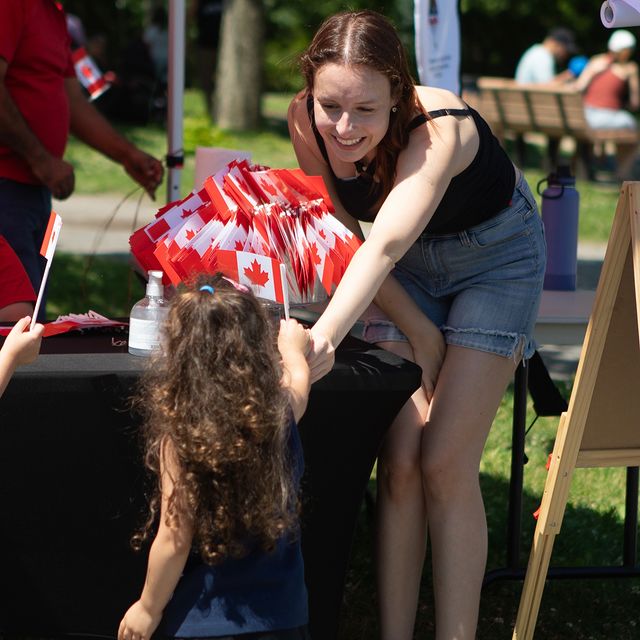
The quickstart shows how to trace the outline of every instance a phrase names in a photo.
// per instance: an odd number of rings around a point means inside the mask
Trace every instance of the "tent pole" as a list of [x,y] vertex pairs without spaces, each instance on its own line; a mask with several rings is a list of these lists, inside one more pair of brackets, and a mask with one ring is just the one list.
[[183,107],[184,85],[185,51],[185,0],[169,0],[169,50],[168,73],[168,107],[167,122],[168,126],[167,181],[167,203],[180,199],[180,181],[184,155],[183,148]]

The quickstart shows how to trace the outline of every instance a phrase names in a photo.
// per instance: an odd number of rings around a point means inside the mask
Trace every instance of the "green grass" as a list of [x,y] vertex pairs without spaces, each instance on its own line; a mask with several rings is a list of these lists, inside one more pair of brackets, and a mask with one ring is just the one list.
[[[628,579],[548,581],[544,591],[535,637],[547,640],[585,639],[602,640],[630,640],[639,637],[640,621],[640,578]],[[619,565],[622,560],[625,473],[623,469],[578,469],[574,476],[561,532],[555,543],[551,566]],[[485,449],[481,466],[481,480],[489,530],[488,569],[503,568],[506,562],[506,523],[511,451],[511,428],[513,393],[509,388],[502,402]],[[348,576],[340,640],[369,640],[377,637],[378,628],[375,616],[375,574],[372,560],[374,532],[371,520],[363,508],[357,529],[351,568]],[[547,456],[552,450],[558,418],[539,418],[527,437],[526,451],[529,459],[524,476],[521,565],[526,566],[535,526],[532,514],[539,506],[547,473],[545,467]],[[483,589],[477,638],[488,640],[511,639],[522,586],[521,581],[498,581]],[[428,555],[424,571],[414,638],[426,640],[434,637],[433,593],[430,575],[430,559]],[[533,419],[534,413],[530,406],[528,419]],[[369,487],[375,491],[373,479]]]

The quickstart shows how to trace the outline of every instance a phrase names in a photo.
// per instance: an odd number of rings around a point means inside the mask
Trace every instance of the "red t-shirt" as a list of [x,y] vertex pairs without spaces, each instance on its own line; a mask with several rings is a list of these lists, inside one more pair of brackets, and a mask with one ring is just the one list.
[[[74,76],[69,40],[64,12],[54,0],[1,0],[0,5],[0,55],[8,64],[5,80],[7,90],[30,128],[48,150],[56,157],[62,157],[68,137],[70,118],[69,106],[64,84],[65,78]],[[0,176],[24,183],[38,184],[37,180],[24,160],[10,148],[0,145]]]
[[37,299],[29,279],[20,261],[12,249],[3,236],[0,236],[0,309],[11,304],[18,302],[33,302]]

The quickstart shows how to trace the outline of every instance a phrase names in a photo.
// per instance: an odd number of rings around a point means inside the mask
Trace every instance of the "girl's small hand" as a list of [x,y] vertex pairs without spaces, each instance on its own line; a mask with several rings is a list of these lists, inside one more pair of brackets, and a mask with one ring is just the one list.
[[118,640],[149,640],[161,621],[161,613],[156,614],[148,610],[140,600],[132,605],[126,613],[119,626],[118,633]]
[[280,328],[278,338],[278,347],[280,352],[284,357],[284,354],[293,351],[300,353],[306,357],[310,346],[310,337],[308,331],[294,319],[280,320]]
[[331,371],[335,360],[335,348],[329,339],[322,334],[315,332],[313,327],[310,332],[311,340],[311,349],[307,359],[310,369],[312,383],[318,380]]
[[44,327],[42,324],[36,324],[32,330],[28,329],[31,319],[28,315],[22,319],[18,320],[6,338],[2,350],[3,355],[16,367],[33,362],[37,357],[39,353]]

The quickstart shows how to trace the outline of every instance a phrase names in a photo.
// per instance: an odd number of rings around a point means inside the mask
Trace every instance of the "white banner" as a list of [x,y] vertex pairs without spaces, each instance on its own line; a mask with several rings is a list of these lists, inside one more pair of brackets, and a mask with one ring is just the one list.
[[458,0],[414,0],[415,48],[420,84],[447,89],[459,95],[460,91],[460,33],[458,9]]

